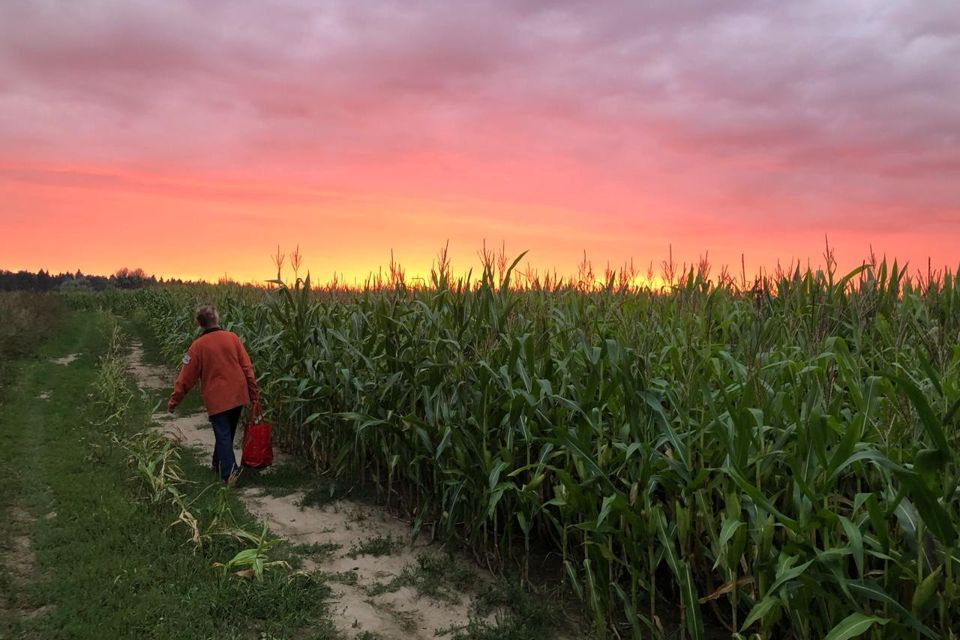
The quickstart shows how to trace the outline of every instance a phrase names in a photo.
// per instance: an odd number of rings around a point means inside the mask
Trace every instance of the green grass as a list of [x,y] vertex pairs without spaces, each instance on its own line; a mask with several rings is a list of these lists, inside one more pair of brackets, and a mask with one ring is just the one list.
[[330,559],[342,546],[336,543],[312,543],[310,544],[301,544],[292,546],[292,550],[299,555],[305,556],[317,561],[322,561]]
[[19,359],[36,358],[36,346],[58,330],[60,321],[66,310],[66,305],[59,296],[28,292],[0,292],[0,391],[14,383],[12,363]]
[[315,474],[308,466],[296,463],[277,464],[265,471],[250,469],[244,470],[243,479],[245,486],[254,486],[271,496],[284,496],[292,494],[315,482]]
[[[5,389],[0,419],[0,533],[0,637],[23,638],[258,638],[261,633],[275,638],[334,638],[325,612],[329,589],[321,578],[269,571],[262,582],[242,580],[210,568],[214,561],[228,561],[240,548],[235,540],[217,536],[196,553],[179,528],[170,528],[176,513],[139,501],[125,452],[111,443],[110,432],[92,425],[96,417],[89,394],[96,372],[98,355],[105,351],[110,323],[105,313],[74,312],[51,341],[32,357],[13,364],[16,384]],[[208,470],[189,456],[182,456],[188,497],[191,501],[213,481]],[[136,395],[120,436],[142,427],[149,407]],[[192,505],[202,522],[216,512],[218,491],[207,491]],[[228,506],[241,524],[252,529],[255,524],[232,494]],[[14,576],[10,557],[17,553],[30,564],[26,578]],[[79,351],[81,357],[68,366],[52,365],[47,358]],[[30,558],[13,542],[22,535],[30,538],[34,558]],[[19,615],[42,606],[50,607],[30,620]],[[52,390],[49,401],[36,400],[40,392]],[[295,557],[289,546],[276,557]],[[12,518],[14,511],[30,517]]]
[[318,475],[314,469],[301,461],[295,461],[275,465],[265,470],[245,469],[242,480],[243,487],[259,488],[265,495],[278,497],[300,492],[304,492],[297,504],[301,509],[309,507],[320,507],[338,501],[348,496],[353,497],[351,493],[342,489],[340,484]]
[[363,555],[375,557],[379,557],[394,554],[404,546],[404,541],[389,534],[385,536],[381,535],[375,536],[353,544],[346,555],[351,558],[356,558]]
[[265,470],[245,469],[242,479],[242,487],[256,488],[266,495],[280,497],[302,492],[302,496],[297,500],[297,506],[301,509],[322,507],[346,499],[368,504],[375,504],[375,492],[371,487],[351,486],[318,474],[315,468],[306,463],[301,459],[275,465]]
[[330,582],[345,585],[356,586],[358,582],[358,573],[354,570],[347,570],[349,571],[333,572],[328,572],[323,575],[325,579]]
[[536,640],[553,636],[564,624],[564,618],[556,600],[549,593],[533,594],[520,587],[518,581],[502,579],[496,583],[483,588],[475,597],[471,609],[471,619],[465,627],[455,630],[451,636],[454,640]]
[[[406,566],[399,575],[388,581],[371,585],[364,590],[371,597],[395,592],[404,587],[414,588],[418,595],[446,603],[460,603],[464,594],[472,597],[470,618],[461,626],[444,630],[444,635],[459,640],[532,640],[549,637],[562,628],[569,630],[578,625],[567,619],[562,610],[562,602],[555,593],[533,594],[519,586],[519,579],[500,578],[485,584],[478,581],[477,571],[451,555],[419,554],[415,562]],[[591,637],[583,634],[576,637]]]
[[313,485],[305,491],[298,504],[302,508],[312,507],[317,508],[329,504],[346,497],[346,493],[340,491],[335,483],[318,483],[314,478]]
[[461,602],[461,595],[474,589],[477,579],[476,573],[462,562],[452,556],[419,553],[416,561],[405,567],[400,574],[389,581],[372,585],[365,590],[371,596],[394,592],[403,587],[413,587],[418,594],[440,601],[451,603]]

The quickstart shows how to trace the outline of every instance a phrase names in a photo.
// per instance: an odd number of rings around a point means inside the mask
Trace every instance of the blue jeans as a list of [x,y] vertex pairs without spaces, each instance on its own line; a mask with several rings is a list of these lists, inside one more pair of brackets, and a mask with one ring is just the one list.
[[233,446],[233,442],[242,409],[242,407],[236,407],[227,411],[208,416],[215,435],[215,443],[212,462],[213,469],[218,472],[225,482],[237,468]]

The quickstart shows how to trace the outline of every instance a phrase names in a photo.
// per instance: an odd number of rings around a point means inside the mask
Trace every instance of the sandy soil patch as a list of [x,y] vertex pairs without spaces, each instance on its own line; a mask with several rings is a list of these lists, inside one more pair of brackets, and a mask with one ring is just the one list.
[[159,390],[172,388],[176,376],[167,367],[145,364],[143,348],[141,342],[131,342],[129,353],[125,357],[128,368],[134,376],[141,388],[148,390]]
[[349,636],[363,631],[374,632],[390,638],[436,638],[436,631],[465,624],[469,618],[470,600],[465,595],[459,603],[441,602],[422,597],[412,588],[402,587],[398,591],[371,596],[367,591],[378,584],[387,582],[400,575],[405,568],[416,565],[418,554],[442,554],[439,549],[429,543],[406,546],[389,555],[375,557],[363,555],[353,558],[348,555],[351,549],[376,536],[390,536],[403,540],[409,539],[410,530],[408,525],[394,518],[381,508],[343,499],[320,508],[301,508],[302,492],[280,497],[259,494],[255,488],[240,492],[248,508],[262,518],[274,532],[291,541],[301,544],[337,544],[340,548],[328,559],[319,563],[310,562],[311,569],[338,574],[352,573],[356,578],[356,585],[335,585],[336,603],[333,609],[335,623]]
[[[212,456],[214,438],[212,430],[206,413],[200,412],[184,415],[172,414],[168,412],[159,412],[152,415],[152,419],[157,425],[158,429],[168,436],[178,441],[183,445],[191,448],[208,449]],[[240,450],[237,446],[242,439],[238,434],[234,448],[239,461]],[[239,431],[242,435],[242,427]]]
[[[12,538],[10,551],[4,555],[3,562],[4,566],[13,576],[15,581],[22,582],[28,581],[34,571],[36,560],[29,536],[15,534]],[[12,522],[21,530],[33,523],[34,519],[29,513],[18,507],[13,507],[10,514]]]
[[[31,539],[24,532],[35,520],[29,513],[14,505],[9,514],[10,521],[14,524],[14,534],[11,538],[6,550],[0,551],[0,562],[5,572],[9,574],[15,587],[24,586],[34,579],[37,569],[36,557],[32,547]],[[6,594],[0,593],[0,610],[6,615],[21,619],[30,619],[43,615],[52,609],[53,605],[45,605],[38,607],[26,607],[16,602],[16,588],[13,594]]]

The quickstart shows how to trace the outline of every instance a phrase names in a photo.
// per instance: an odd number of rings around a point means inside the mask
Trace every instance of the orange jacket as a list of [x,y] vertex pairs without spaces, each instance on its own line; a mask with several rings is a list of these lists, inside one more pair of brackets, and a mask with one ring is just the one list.
[[207,330],[192,343],[183,359],[183,363],[168,402],[168,408],[172,411],[199,380],[201,384],[201,396],[209,416],[241,406],[259,402],[258,387],[250,358],[239,338],[232,332],[216,328]]

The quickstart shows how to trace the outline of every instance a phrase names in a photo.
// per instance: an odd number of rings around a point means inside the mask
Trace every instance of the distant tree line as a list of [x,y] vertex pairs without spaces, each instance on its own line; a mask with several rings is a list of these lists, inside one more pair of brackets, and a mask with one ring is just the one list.
[[100,291],[108,288],[125,289],[134,289],[165,283],[182,283],[179,279],[165,281],[152,275],[147,275],[141,268],[133,269],[123,268],[108,276],[84,274],[79,270],[74,273],[67,272],[54,274],[42,269],[36,273],[22,270],[15,272],[0,269],[0,291],[57,291],[83,289]]

